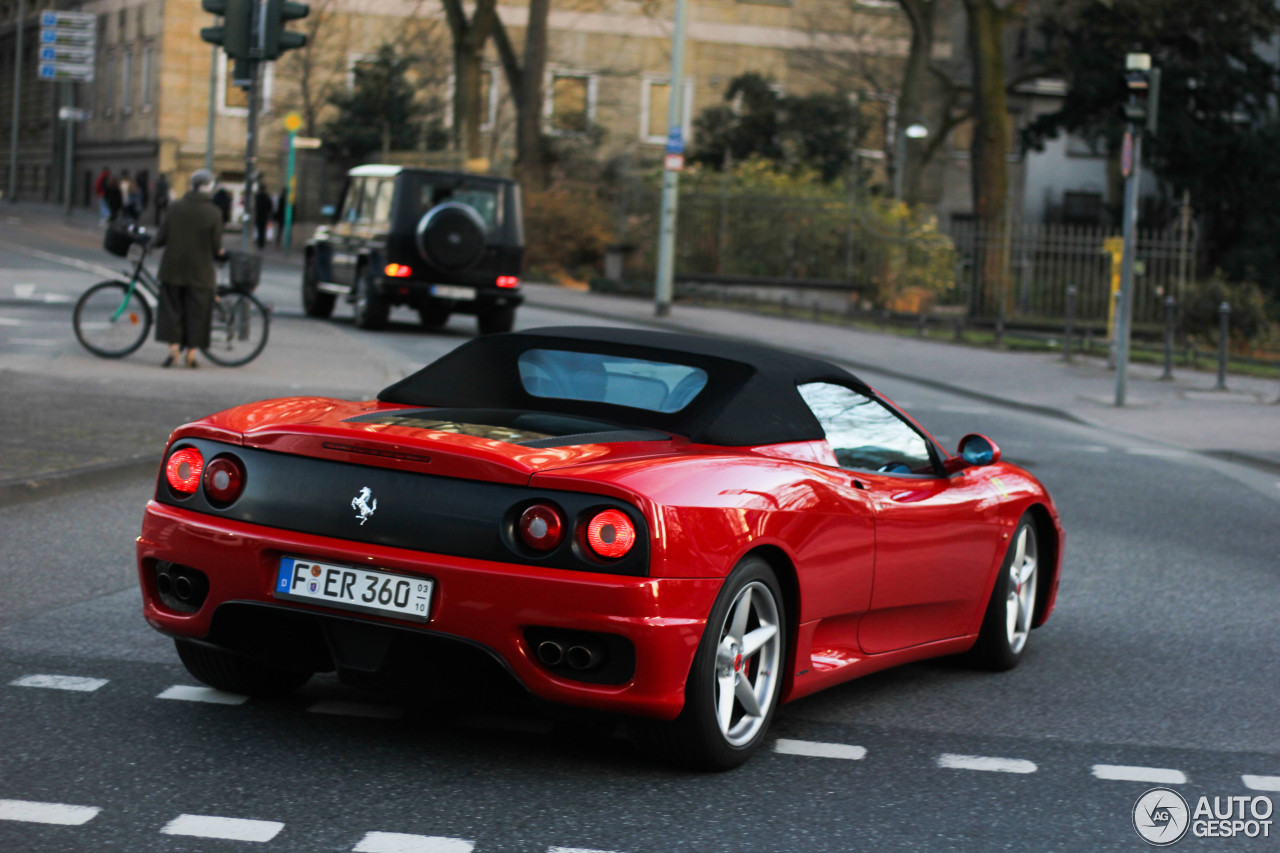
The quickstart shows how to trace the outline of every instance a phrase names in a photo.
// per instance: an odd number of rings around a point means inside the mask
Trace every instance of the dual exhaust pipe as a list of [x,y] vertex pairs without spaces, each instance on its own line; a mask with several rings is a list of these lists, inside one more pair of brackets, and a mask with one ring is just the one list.
[[537,645],[536,653],[540,663],[553,668],[567,665],[569,668],[579,671],[588,671],[599,667],[605,660],[604,650],[594,643],[565,643],[558,640],[545,640]]
[[179,612],[190,613],[198,611],[207,597],[209,590],[209,579],[199,570],[166,561],[158,561],[155,566],[155,589],[164,605]]

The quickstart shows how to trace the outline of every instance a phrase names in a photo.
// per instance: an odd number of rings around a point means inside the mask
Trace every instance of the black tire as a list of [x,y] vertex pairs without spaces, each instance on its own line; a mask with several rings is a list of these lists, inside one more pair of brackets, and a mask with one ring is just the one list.
[[384,297],[375,291],[373,277],[368,265],[364,264],[358,269],[353,304],[355,325],[360,329],[375,330],[385,328],[391,307]]
[[969,662],[975,667],[992,671],[1006,671],[1017,665],[1024,655],[1035,614],[1039,573],[1037,528],[1030,514],[1025,514],[1020,520],[1011,540],[991,595],[977,641],[969,654]]
[[452,313],[451,309],[442,304],[435,303],[417,308],[421,323],[426,328],[432,329],[441,327],[447,323]]
[[77,340],[88,350],[98,356],[108,358],[121,358],[137,350],[145,341],[151,329],[153,320],[152,311],[143,294],[143,289],[138,285],[130,295],[128,283],[120,281],[103,281],[92,286],[81,295],[73,310],[73,327]]
[[175,639],[175,646],[182,663],[191,675],[208,686],[227,692],[250,696],[269,697],[286,695],[300,688],[314,673],[307,670],[289,670],[273,667],[235,654],[231,652],[185,640]]
[[485,335],[510,332],[514,326],[515,306],[502,306],[478,315],[478,327],[480,335]]
[[[667,762],[699,770],[721,771],[738,767],[749,759],[762,745],[780,698],[787,657],[788,639],[784,601],[778,581],[768,563],[757,557],[747,557],[731,572],[713,606],[686,682],[684,710],[670,723],[648,723],[641,731],[641,741]],[[761,631],[769,636],[747,655],[742,652],[752,644],[738,644]],[[759,714],[751,713],[739,697],[743,691],[754,696]],[[725,704],[722,687],[730,683],[734,688],[733,699]],[[746,595],[746,616],[737,615]]]
[[312,253],[307,256],[304,268],[302,287],[302,302],[306,315],[314,318],[325,319],[331,316],[335,306],[336,298],[335,294],[323,292],[318,289],[319,280],[316,256]]
[[264,305],[251,295],[232,291],[219,294],[213,305],[211,315],[210,344],[201,350],[211,361],[217,364],[230,367],[243,365],[256,358],[266,346],[269,334],[270,314]]
[[436,206],[423,215],[416,228],[416,241],[419,252],[423,259],[437,268],[446,272],[460,272],[473,266],[482,259],[486,246],[486,226],[484,220],[474,208],[461,202],[446,202]]

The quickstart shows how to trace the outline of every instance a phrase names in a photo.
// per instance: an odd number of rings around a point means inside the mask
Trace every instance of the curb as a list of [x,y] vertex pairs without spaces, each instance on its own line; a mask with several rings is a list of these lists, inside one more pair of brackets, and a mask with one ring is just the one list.
[[146,474],[153,474],[159,470],[159,455],[152,453],[146,453],[122,459],[79,468],[39,474],[31,477],[17,477],[0,481],[0,507],[10,506],[74,492]]

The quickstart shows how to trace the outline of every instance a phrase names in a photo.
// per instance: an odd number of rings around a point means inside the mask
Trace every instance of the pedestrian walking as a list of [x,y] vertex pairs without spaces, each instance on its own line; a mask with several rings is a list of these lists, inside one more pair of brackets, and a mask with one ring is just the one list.
[[274,212],[274,202],[264,182],[259,182],[254,197],[254,224],[256,236],[256,245],[259,250],[263,249],[266,241],[267,231]]
[[104,224],[110,220],[110,209],[108,205],[106,195],[109,184],[112,178],[111,170],[105,166],[97,177],[94,184],[94,191],[99,203],[100,216]]
[[223,218],[211,197],[215,178],[210,171],[201,169],[192,174],[189,192],[170,206],[169,214],[157,231],[152,245],[165,248],[158,271],[161,289],[156,331],[157,340],[169,343],[169,352],[162,366],[170,367],[179,363],[184,354],[187,367],[198,367],[194,351],[208,346],[210,338],[210,318],[216,287],[215,261],[226,257],[222,248]]
[[120,179],[113,175],[109,175],[107,179],[104,198],[108,213],[107,218],[108,223],[115,223],[120,216],[124,203]]
[[212,199],[213,203],[218,207],[221,212],[223,224],[229,223],[230,219],[232,203],[232,196],[229,190],[224,186],[219,185],[213,194]]
[[131,176],[129,170],[121,170],[120,189],[122,200],[122,212],[126,218],[136,222],[141,212],[141,195],[138,189],[138,183]]
[[286,210],[289,200],[288,188],[286,184],[281,190],[277,198],[274,214],[275,230],[275,242],[278,248],[282,245],[286,214]]
[[154,187],[155,217],[155,225],[159,225],[166,211],[170,201],[170,185],[165,174],[161,173],[158,177]]

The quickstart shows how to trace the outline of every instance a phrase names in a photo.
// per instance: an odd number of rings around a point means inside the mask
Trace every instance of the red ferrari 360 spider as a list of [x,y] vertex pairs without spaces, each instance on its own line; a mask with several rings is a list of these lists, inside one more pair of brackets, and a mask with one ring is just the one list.
[[1043,623],[1054,606],[1063,536],[1053,502],[1035,477],[1004,461],[990,439],[969,434],[953,457],[906,414],[847,371],[824,361],[753,345],[641,330],[578,327],[541,329],[475,339],[363,403],[308,397],[271,400],[226,410],[177,429],[170,440],[137,546],[147,622],[175,639],[179,656],[196,679],[245,695],[290,692],[320,670],[364,681],[398,673],[424,680],[433,661],[479,650],[542,700],[631,715],[648,741],[675,760],[703,768],[736,767],[760,747],[778,704],[877,670],[934,656],[968,653],[978,666],[1002,671],[1019,663],[1031,629]]

